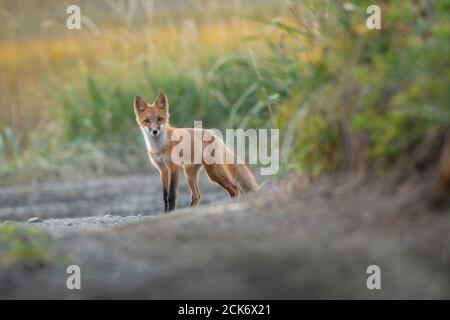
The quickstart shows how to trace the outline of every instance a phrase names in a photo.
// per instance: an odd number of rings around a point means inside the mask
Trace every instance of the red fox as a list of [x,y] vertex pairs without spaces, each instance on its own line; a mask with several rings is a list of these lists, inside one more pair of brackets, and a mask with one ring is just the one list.
[[[137,122],[143,134],[150,160],[159,171],[163,190],[164,212],[176,209],[176,204],[178,188],[179,169],[183,169],[187,183],[191,192],[191,201],[189,206],[198,206],[201,196],[198,183],[199,172],[203,167],[210,180],[225,189],[232,198],[238,196],[240,188],[243,192],[257,191],[259,187],[252,173],[244,163],[231,150],[227,148],[224,142],[209,130],[193,128],[182,129],[173,127],[169,124],[169,104],[166,96],[162,91],[152,103],[148,103],[138,95],[135,99],[134,106]],[[186,147],[181,150],[195,150],[191,147],[196,143],[205,148],[213,142],[217,144],[229,155],[236,156],[240,161],[225,164],[213,163],[202,153],[200,162],[194,160],[194,154],[180,155],[185,160],[181,163],[172,159],[172,151],[179,142],[179,138],[187,133],[190,139],[182,140]],[[209,141],[204,141],[202,135],[208,133],[214,138]]]

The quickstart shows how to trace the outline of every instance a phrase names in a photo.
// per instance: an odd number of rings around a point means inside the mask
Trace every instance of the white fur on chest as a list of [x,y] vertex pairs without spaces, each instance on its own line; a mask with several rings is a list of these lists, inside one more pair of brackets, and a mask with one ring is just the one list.
[[153,137],[150,133],[149,129],[145,127],[141,127],[143,134],[147,150],[151,153],[152,162],[156,165],[159,163],[166,163],[170,161],[170,156],[164,153],[164,148],[167,143],[167,136],[165,130],[161,130],[163,131],[157,137]]

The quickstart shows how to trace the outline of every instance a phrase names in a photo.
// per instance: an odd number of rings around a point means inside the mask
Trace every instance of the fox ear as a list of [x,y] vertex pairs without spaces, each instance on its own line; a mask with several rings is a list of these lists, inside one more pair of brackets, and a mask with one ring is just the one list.
[[163,109],[167,109],[168,107],[168,100],[165,94],[161,91],[157,97],[154,103],[155,107],[157,107]]
[[134,103],[135,111],[137,113],[143,112],[145,108],[146,104],[142,97],[136,95]]

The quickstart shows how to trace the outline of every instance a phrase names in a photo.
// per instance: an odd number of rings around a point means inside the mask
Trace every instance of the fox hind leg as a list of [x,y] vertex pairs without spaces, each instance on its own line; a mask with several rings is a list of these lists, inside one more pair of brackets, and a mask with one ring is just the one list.
[[220,185],[224,189],[228,192],[231,198],[237,197],[239,193],[239,189],[235,183],[231,179],[229,175],[226,171],[224,166],[219,164],[205,165],[205,170],[210,180]]

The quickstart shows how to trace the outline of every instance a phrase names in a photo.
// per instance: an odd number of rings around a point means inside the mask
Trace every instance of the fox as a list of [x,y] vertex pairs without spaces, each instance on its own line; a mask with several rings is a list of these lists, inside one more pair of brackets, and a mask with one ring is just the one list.
[[[177,128],[172,126],[169,121],[169,104],[167,96],[162,90],[151,104],[140,96],[136,96],[134,102],[134,109],[137,123],[143,135],[149,159],[159,172],[162,188],[164,207],[164,212],[175,210],[177,205],[177,200],[179,180],[179,172],[183,170],[187,184],[191,193],[191,199],[189,207],[197,207],[201,199],[201,193],[199,187],[199,173],[203,168],[211,182],[217,184],[226,191],[231,198],[237,197],[241,191],[244,193],[257,191],[259,187],[254,176],[251,171],[234,152],[230,150],[222,140],[215,135],[211,130],[202,128]],[[196,142],[205,148],[213,142],[226,154],[236,157],[237,161],[223,164],[211,162],[202,151],[201,161],[194,161],[194,152],[183,155],[184,150],[194,150],[193,146]],[[179,138],[186,134],[190,137],[185,143],[184,138],[181,143],[188,144],[181,152],[183,161],[173,161],[171,155],[173,150],[179,142]],[[212,139],[205,141],[201,138],[206,133],[210,135]]]

